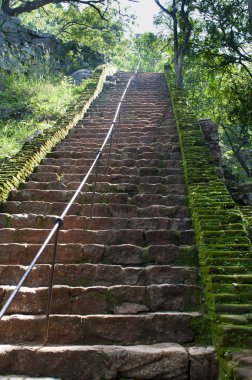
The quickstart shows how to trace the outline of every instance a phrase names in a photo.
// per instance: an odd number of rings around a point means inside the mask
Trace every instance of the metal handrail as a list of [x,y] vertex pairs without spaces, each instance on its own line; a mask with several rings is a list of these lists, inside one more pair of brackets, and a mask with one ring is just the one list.
[[99,163],[100,158],[107,143],[110,140],[109,154],[108,159],[108,166],[109,164],[113,135],[117,123],[117,119],[120,115],[122,104],[132,80],[138,73],[140,65],[140,61],[136,70],[129,80],[117,107],[115,115],[108,132],[99,151],[97,152],[94,160],[87,173],[76,191],[60,216],[56,218],[54,227],[51,230],[41,247],[9,297],[0,311],[0,321],[5,314],[29,275],[40,258],[46,247],[54,236],[55,236],[50,278],[50,282],[48,288],[48,301],[46,313],[46,327],[45,331],[44,344],[46,344],[48,339],[49,321],[52,299],[52,291],[54,276],[54,271],[56,259],[58,236],[59,231],[64,222],[64,218],[86,183],[95,166],[96,166],[96,171],[95,182],[93,191],[92,206],[92,212],[91,219],[93,216],[93,209],[96,186]]

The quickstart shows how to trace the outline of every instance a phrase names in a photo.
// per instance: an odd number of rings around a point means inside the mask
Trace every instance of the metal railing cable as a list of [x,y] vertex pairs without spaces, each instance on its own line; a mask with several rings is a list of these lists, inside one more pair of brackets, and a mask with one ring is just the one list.
[[48,339],[49,323],[52,301],[52,292],[57,251],[59,229],[63,226],[65,217],[86,183],[94,168],[96,167],[95,178],[93,189],[92,199],[91,220],[93,216],[93,212],[96,188],[99,167],[100,159],[109,140],[109,149],[107,162],[108,170],[109,168],[113,137],[116,126],[118,124],[118,132],[120,126],[117,122],[118,117],[120,121],[122,104],[132,81],[138,74],[140,63],[139,62],[136,70],[129,80],[118,104],[115,115],[108,132],[102,144],[100,149],[96,154],[96,156],[88,171],[84,177],[81,183],[62,213],[61,216],[56,218],[54,227],[51,230],[44,242],[28,267],[13,291],[5,303],[0,311],[0,320],[4,316],[30,274],[45,250],[50,241],[54,237],[53,251],[50,276],[48,288],[48,299],[46,311],[46,320],[45,327],[44,344],[46,344]]

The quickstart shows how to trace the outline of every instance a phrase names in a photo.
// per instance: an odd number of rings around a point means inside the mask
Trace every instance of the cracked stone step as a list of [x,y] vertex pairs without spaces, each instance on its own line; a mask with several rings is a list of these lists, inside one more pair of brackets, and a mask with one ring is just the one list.
[[[77,243],[63,244],[59,243],[57,251],[57,263],[91,263],[95,264],[100,263],[127,266],[155,264],[157,265],[194,266],[198,266],[197,250],[195,246],[158,245],[152,245],[144,248],[130,244],[114,245],[106,247],[102,244],[75,244]],[[1,263],[5,265],[10,264],[29,265],[33,258],[41,246],[37,244],[5,243],[0,245],[0,257]],[[45,250],[40,260],[40,264],[50,264],[53,247],[50,243]]]
[[[48,346],[44,347],[40,345],[19,346],[19,345],[14,346],[2,345],[0,353],[1,356],[0,373],[25,373],[29,376],[50,376],[50,378],[44,378],[44,380],[56,380],[60,377],[63,380],[74,380],[78,379],[87,380],[97,380],[117,378],[145,380],[147,379],[153,379],[158,376],[161,379],[171,379],[171,376],[177,380],[216,380],[218,372],[216,362],[215,353],[213,347],[184,347],[178,344],[165,342],[165,343],[150,345],[120,346],[106,346],[102,345],[82,346]],[[19,377],[16,380],[30,379]],[[51,376],[57,376],[57,379],[51,379]]]
[[[98,264],[56,264],[55,269],[55,285],[83,286],[83,287],[92,286],[134,285],[144,286],[154,284],[160,284],[164,283],[175,284],[184,284],[197,285],[198,276],[198,272],[196,268],[190,267],[161,266],[155,265],[144,267],[123,267],[118,265]],[[26,269],[26,266],[16,265],[0,265],[1,285],[16,285]],[[26,286],[33,286],[37,287],[44,286],[48,286],[49,276],[51,266],[46,264],[38,264],[32,271],[26,282]]]
[[[148,312],[167,311],[192,311],[199,307],[200,297],[200,288],[194,285],[176,284],[166,284],[164,285],[151,285],[147,287],[141,286],[122,286],[120,285],[112,287],[82,287],[54,286],[53,291],[53,300],[51,314],[76,314],[80,315],[103,314],[139,314]],[[8,310],[8,314],[32,314],[34,315],[45,314],[47,305],[48,289],[41,287],[34,288],[22,287],[18,295]],[[0,286],[0,300],[1,304],[5,303],[13,290],[14,286]]]
[[[178,343],[182,344],[187,343],[193,343],[195,339],[195,332],[192,324],[202,319],[202,314],[197,312],[163,312],[161,313],[152,313],[136,315],[90,315],[86,316],[74,315],[50,315],[50,322],[49,335],[48,344],[69,344],[73,345],[80,344],[102,344],[111,345],[115,344],[124,345],[152,344],[166,342]],[[2,344],[7,343],[38,343],[42,340],[45,324],[45,316],[23,315],[15,315],[5,316],[0,322],[0,334]]]

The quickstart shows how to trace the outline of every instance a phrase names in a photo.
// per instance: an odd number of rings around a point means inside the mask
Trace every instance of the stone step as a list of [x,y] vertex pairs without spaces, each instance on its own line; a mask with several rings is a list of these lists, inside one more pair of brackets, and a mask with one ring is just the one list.
[[[180,168],[181,164],[178,160],[142,159],[138,159],[136,160],[132,158],[123,158],[119,159],[110,159],[110,166],[113,167],[120,166],[139,167],[150,166],[152,167]],[[63,166],[69,165],[74,166],[78,167],[82,166],[86,167],[93,163],[94,157],[90,158],[75,159],[65,158],[61,158],[57,159],[53,158],[47,158],[42,161],[42,165]],[[101,166],[107,165],[107,157],[101,157],[100,162]]]
[[[138,143],[133,140],[132,142],[128,142],[123,139],[119,138],[119,141],[113,144],[113,150],[115,153],[119,150],[123,150],[127,151],[129,149],[134,149],[139,151],[137,152],[153,152],[157,151],[166,153],[169,152],[173,153],[176,152],[180,154],[180,148],[179,144],[168,142],[163,142],[159,141],[155,142],[151,141],[148,143]],[[68,151],[72,151],[81,152],[83,158],[83,150],[86,151],[91,150],[95,153],[100,149],[103,142],[103,140],[98,140],[94,141],[87,141],[85,146],[80,146],[79,148],[69,143],[67,146]],[[56,145],[54,152],[61,152],[66,150],[66,146],[62,145],[63,143]],[[106,149],[109,150],[109,144]]]
[[[57,250],[57,263],[91,263],[95,264],[98,263],[127,266],[137,265],[140,266],[145,266],[149,264],[163,265],[188,266],[198,266],[197,250],[195,246],[189,246],[161,245],[153,245],[146,247],[141,247],[130,244],[124,244],[113,246],[105,246],[102,244],[75,244],[77,243],[63,244],[59,243]],[[10,264],[29,265],[32,260],[39,249],[40,245],[36,244],[8,243],[0,244],[0,257],[1,263],[5,265]],[[46,264],[51,263],[51,259],[53,250],[53,245],[49,244],[41,257],[40,262]]]
[[[194,234],[194,230],[185,230],[180,231],[163,229],[164,230],[149,230],[145,231],[142,229],[96,229],[92,230],[72,228],[67,230],[63,229],[59,230],[59,242],[63,243],[100,244],[108,245],[127,244],[133,244],[141,246],[159,244],[190,245],[195,244]],[[51,229],[27,228],[2,228],[0,231],[0,243],[24,243],[39,244],[43,242],[50,233]]]
[[[179,152],[173,152],[173,153],[168,150],[162,153],[150,151],[140,151],[137,149],[117,149],[116,150],[114,146],[111,152],[111,159],[118,160],[125,158],[134,159],[134,160],[143,159],[149,160],[153,159],[168,160],[175,160],[173,161],[181,160],[181,156]],[[53,151],[47,154],[48,159],[76,160],[89,159],[94,159],[95,155],[98,152],[93,149],[86,149],[83,151],[77,150],[80,152],[72,151],[68,152],[57,151],[54,149]],[[108,153],[108,149],[104,153],[104,157]]]
[[[140,136],[152,134],[156,134],[157,135],[165,133],[166,135],[169,131],[169,135],[174,136],[178,136],[176,127],[166,126],[165,127],[153,125],[153,126],[148,125],[148,126],[143,123],[138,122],[138,125],[127,123],[123,123],[123,121],[116,127],[115,132],[121,133],[124,135],[130,135],[134,134]],[[90,134],[90,132],[95,133],[106,135],[108,133],[110,126],[105,123],[101,121],[96,119],[92,120],[85,120],[85,119],[79,123],[76,128],[72,129],[68,136],[68,141],[76,139],[84,140],[86,136]],[[92,137],[95,135],[93,133]]]
[[[95,192],[95,203],[111,204],[128,204],[135,205],[138,207],[147,207],[153,205],[159,205],[172,206],[175,204],[179,206],[187,206],[187,196],[185,195],[170,194],[166,196],[159,194],[140,194],[129,197],[126,192],[122,193],[103,193]],[[25,189],[23,190],[14,190],[10,193],[9,200],[19,202],[35,200],[33,201],[46,201],[51,203],[56,202],[68,203],[75,193],[75,191],[67,190],[38,190],[34,189],[30,190]],[[80,192],[77,199],[79,204],[92,204],[93,192]]]
[[[132,218],[138,217],[143,218],[161,217],[178,218],[190,218],[188,207],[183,206],[172,206],[158,205],[139,208],[135,205],[125,204],[100,204],[94,203],[93,214],[96,217]],[[67,204],[63,202],[56,202],[28,201],[19,202],[13,201],[6,201],[1,207],[1,213],[25,214],[32,213],[46,215],[60,215]],[[90,217],[92,212],[92,208],[91,204],[82,205],[75,202],[71,207],[70,212],[73,215]]]
[[[32,201],[30,200],[38,201],[57,202],[68,203],[71,199],[75,193],[75,191],[63,190],[25,190],[14,190],[10,193],[9,200],[12,201]],[[124,193],[101,193],[95,192],[95,199],[96,203],[100,203],[109,204],[109,203],[116,204],[128,204],[128,194]],[[78,197],[78,204],[91,204],[93,197],[93,192],[81,192]],[[168,204],[168,198],[167,201]]]
[[[110,193],[114,192],[125,193],[129,194],[130,196],[135,195],[138,193],[143,194],[155,194],[166,195],[170,193],[180,194],[182,195],[187,194],[186,190],[186,186],[182,184],[172,184],[164,185],[160,183],[152,184],[146,183],[142,183],[138,186],[137,184],[131,183],[123,183],[113,184],[109,182],[97,182],[96,187],[96,191],[99,193]],[[76,190],[79,186],[81,182],[72,182],[65,184],[60,181],[44,182],[40,182],[30,181],[26,183],[23,183],[20,187],[20,189],[47,190]],[[92,183],[88,182],[84,188],[88,191],[93,191],[94,187],[94,182]]]
[[[99,174],[108,174],[113,175],[113,174],[149,176],[160,175],[158,176],[178,175],[182,175],[182,171],[181,168],[168,168],[146,167],[129,167],[125,166],[115,167],[109,166],[109,169],[106,162],[104,166],[100,165],[99,168]],[[83,166],[63,165],[59,166],[45,165],[42,164],[36,168],[36,173],[55,173],[59,176],[67,174],[80,174],[85,175],[88,171],[90,167],[88,166]]]
[[[182,344],[187,343],[193,343],[195,340],[195,332],[193,326],[202,319],[202,314],[197,312],[163,312],[161,313],[152,313],[136,315],[90,315],[86,316],[74,315],[55,315],[51,314],[50,319],[49,337],[48,344],[66,345],[87,344],[125,345],[152,344],[166,342],[178,343]],[[45,326],[45,316],[23,315],[15,315],[5,316],[0,322],[0,334],[2,344],[35,343],[40,343],[42,339]]]
[[[212,347],[185,347],[168,341],[164,343],[151,345],[117,346],[94,345],[90,346],[64,346],[56,345],[45,346],[37,345],[21,346],[1,345],[1,356],[0,373],[12,373],[27,374],[26,378],[19,376],[14,380],[30,380],[29,376],[50,376],[50,378],[44,378],[44,380],[52,380],[51,376],[59,377],[63,380],[74,380],[78,379],[85,380],[122,379],[135,379],[142,380],[160,378],[158,379],[195,380],[217,380],[218,376],[218,372],[214,348]],[[3,380],[9,377],[2,376]]]
[[[118,265],[98,264],[80,264],[56,264],[55,269],[55,285],[81,286],[83,287],[94,286],[134,285],[142,286],[167,283],[170,284],[182,284],[197,285],[198,276],[197,269],[190,267],[175,267],[164,265],[163,266],[155,265],[144,267],[123,267]],[[1,285],[11,285],[15,286],[25,271],[27,267],[19,265],[0,265]],[[46,264],[38,264],[32,271],[26,282],[27,286],[39,287],[48,286],[49,276],[51,266]]]
[[[156,153],[162,156],[163,154],[164,159],[177,160],[181,160],[181,153],[178,151],[173,152],[170,146],[169,150],[165,145],[164,147],[160,146],[159,149],[159,152],[156,152],[158,149],[147,149],[147,147],[143,147],[139,146],[140,147],[128,147],[128,149],[124,148],[123,150],[125,156],[127,154],[132,154],[131,158],[133,158],[133,154],[137,155],[137,157],[148,158],[150,154],[158,158],[160,156],[156,156]],[[55,148],[52,152],[47,154],[47,158],[73,158],[77,159],[85,157],[86,158],[90,157],[94,157],[97,152],[97,146],[94,148],[90,148],[86,147],[85,151],[78,149],[72,150],[68,149],[68,151],[58,150]],[[115,150],[113,146],[112,154],[118,155],[118,151],[122,154],[122,147]]]
[[[93,218],[82,216],[69,215],[64,218],[64,229],[86,229],[90,230],[115,229],[143,229],[144,231],[157,229],[158,230],[166,229],[167,230],[175,229],[179,231],[191,228],[191,219],[189,218],[182,219],[164,218],[133,218],[129,219],[125,218],[115,218],[103,217],[105,218],[93,217]],[[32,228],[47,229],[52,227],[55,222],[55,215],[49,215],[49,216],[34,214],[6,214],[2,213],[0,216],[0,228]]]
[[0,376],[0,380],[62,380],[58,378],[46,377],[28,377],[24,375],[7,375],[5,376]]
[[[120,131],[114,133],[114,141],[118,140],[118,144],[142,144],[163,143],[164,141],[167,143],[173,143],[178,144],[179,140],[177,135],[164,134],[158,133],[160,134],[153,134],[147,133],[149,134],[137,133],[124,133]],[[97,133],[95,130],[92,134],[90,130],[90,133],[85,135],[85,139],[81,140],[76,139],[66,140],[57,145],[61,147],[66,147],[70,146],[75,147],[82,147],[89,146],[93,144],[101,144],[106,137],[106,133]]]
[[[183,184],[185,183],[183,175],[179,175],[157,176],[144,176],[140,177],[137,175],[123,175],[119,173],[117,174],[100,174],[99,172],[97,180],[100,182],[108,182],[112,184],[120,184],[124,183],[139,184],[143,186],[146,184],[151,184],[153,185],[158,184],[164,185]],[[53,182],[66,184],[74,182],[80,183],[83,179],[83,175],[79,174],[68,174],[62,173],[59,175],[56,173],[35,173],[31,174],[30,178],[32,181],[43,182]],[[92,173],[88,179],[88,183],[93,183],[95,180],[95,175]]]
[[[76,314],[80,315],[103,314],[137,314],[149,312],[166,311],[192,311],[199,307],[200,297],[200,291],[198,287],[194,285],[176,284],[161,284],[163,285],[139,286],[129,286],[97,287],[84,287],[54,286],[53,291],[52,305],[51,314]],[[8,310],[8,314],[32,314],[37,315],[46,313],[48,294],[48,289],[44,287],[31,288],[27,287],[22,287],[16,298]],[[0,286],[0,299],[1,305],[5,303],[14,289],[14,286]]]

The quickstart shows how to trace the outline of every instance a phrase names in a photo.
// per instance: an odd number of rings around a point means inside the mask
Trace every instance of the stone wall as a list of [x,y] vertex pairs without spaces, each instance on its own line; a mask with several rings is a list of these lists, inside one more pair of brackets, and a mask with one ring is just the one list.
[[[171,96],[176,123],[179,134],[190,207],[196,236],[202,281],[205,287],[206,303],[211,324],[212,335],[218,356],[220,367],[220,380],[237,380],[242,378],[247,379],[252,377],[241,377],[242,373],[248,370],[243,366],[252,361],[252,351],[248,351],[251,347],[252,336],[251,323],[251,306],[252,272],[250,264],[252,260],[252,249],[246,228],[247,226],[241,211],[229,194],[222,179],[216,174],[215,162],[208,148],[204,135],[196,118],[188,104],[183,90],[175,88],[173,76],[166,70],[166,76]],[[245,359],[241,363],[240,358]],[[248,223],[250,215],[247,216]]]
[[59,65],[59,68],[71,68],[71,60],[68,56],[71,51],[77,58],[77,66],[72,69],[83,68],[93,68],[103,63],[103,57],[100,53],[96,52],[85,46],[78,46],[75,42],[71,42],[64,44],[61,40],[50,34],[41,33],[33,31],[23,26],[18,18],[8,16],[1,12],[0,13],[0,68],[11,71],[18,70],[22,70],[24,64],[38,60],[45,56],[46,52],[50,54],[50,59]]

